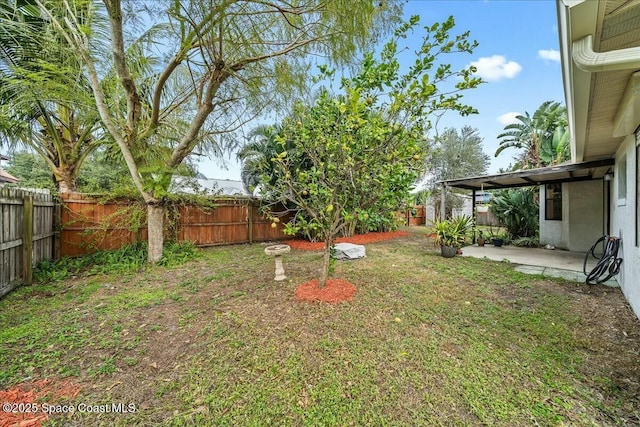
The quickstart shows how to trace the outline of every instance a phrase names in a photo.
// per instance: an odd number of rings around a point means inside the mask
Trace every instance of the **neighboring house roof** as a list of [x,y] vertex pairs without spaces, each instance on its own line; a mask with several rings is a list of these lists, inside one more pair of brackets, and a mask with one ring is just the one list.
[[17,183],[20,181],[19,180],[7,172],[4,171],[0,169],[0,182],[9,183]]
[[579,162],[613,157],[626,135],[632,134],[640,120],[640,46],[640,2],[624,0],[558,0],[557,5],[562,69],[571,140],[572,161]]
[[245,190],[241,181],[217,179],[187,178],[188,177],[174,177],[171,187],[172,191],[181,193],[192,194],[202,193],[207,194],[213,194],[227,196],[250,196]]

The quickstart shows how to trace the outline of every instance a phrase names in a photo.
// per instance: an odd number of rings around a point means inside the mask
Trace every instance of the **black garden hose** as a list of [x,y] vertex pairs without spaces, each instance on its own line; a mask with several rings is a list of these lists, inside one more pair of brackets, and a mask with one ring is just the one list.
[[[619,238],[605,235],[597,240],[586,254],[583,266],[583,271],[586,276],[586,284],[600,284],[608,280],[619,273],[622,259],[617,256],[621,241]],[[595,267],[588,274],[586,270],[587,262],[590,255],[597,259],[598,258],[595,254],[595,250],[600,244],[604,245],[601,257]]]

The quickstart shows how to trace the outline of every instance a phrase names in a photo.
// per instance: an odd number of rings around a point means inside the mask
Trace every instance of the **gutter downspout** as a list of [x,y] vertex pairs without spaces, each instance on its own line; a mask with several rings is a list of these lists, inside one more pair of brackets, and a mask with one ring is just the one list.
[[586,72],[596,72],[620,70],[636,69],[640,68],[640,47],[627,48],[603,52],[595,52],[593,49],[593,35],[588,35],[574,42],[572,56],[574,62],[579,69]]

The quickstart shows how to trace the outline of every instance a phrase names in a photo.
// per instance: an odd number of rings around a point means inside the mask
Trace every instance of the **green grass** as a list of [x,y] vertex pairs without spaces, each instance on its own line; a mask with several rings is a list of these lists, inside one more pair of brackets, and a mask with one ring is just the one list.
[[273,282],[273,260],[263,254],[264,245],[221,247],[198,251],[199,258],[182,265],[147,267],[129,275],[117,272],[20,288],[0,301],[0,384],[4,388],[30,378],[70,377],[84,386],[77,403],[135,402],[140,408],[135,414],[74,414],[74,422],[84,425],[251,426],[415,425],[434,426],[496,425],[591,426],[640,423],[637,371],[640,361],[640,327],[618,291],[516,273],[509,264],[457,257],[442,259],[418,229],[410,239],[367,245],[367,259],[336,263],[335,276],[347,279],[359,287],[354,301],[338,305],[298,303],[292,298],[296,285],[313,277],[320,261],[320,254],[295,251],[285,257],[286,282]]

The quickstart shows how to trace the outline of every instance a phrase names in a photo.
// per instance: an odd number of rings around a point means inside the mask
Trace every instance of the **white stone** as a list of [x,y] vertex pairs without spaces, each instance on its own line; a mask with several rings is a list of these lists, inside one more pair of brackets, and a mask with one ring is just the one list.
[[341,260],[354,259],[363,258],[366,256],[365,249],[364,245],[359,245],[348,243],[339,243],[334,245],[335,251],[335,258]]

